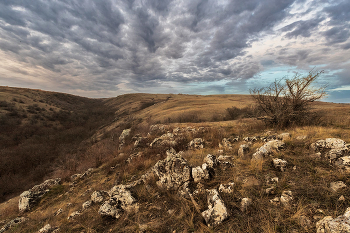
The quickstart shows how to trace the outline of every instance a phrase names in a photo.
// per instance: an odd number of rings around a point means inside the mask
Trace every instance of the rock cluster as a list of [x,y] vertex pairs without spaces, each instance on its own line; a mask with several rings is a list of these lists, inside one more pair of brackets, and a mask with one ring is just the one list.
[[151,142],[150,147],[166,147],[170,148],[176,146],[177,144],[177,142],[173,133],[166,133],[161,136],[157,138],[156,138]]
[[119,186],[115,186],[108,192],[109,194],[109,200],[105,201],[101,206],[98,212],[101,216],[116,218],[119,218],[121,213],[124,211],[130,212],[133,211],[138,211],[139,207],[140,206],[136,203],[136,199],[132,196],[130,191],[123,185],[117,185]]
[[59,228],[57,227],[53,227],[49,224],[46,224],[45,226],[38,231],[38,233],[55,233],[59,232]]
[[332,163],[341,168],[347,171],[350,171],[350,144],[346,144],[346,142],[340,139],[336,138],[327,138],[324,140],[319,140],[311,144],[310,147],[311,151],[315,153],[321,153],[320,155],[325,152],[324,156],[329,159],[330,163]]
[[168,152],[168,156],[163,160],[158,161],[154,166],[152,170],[158,178],[157,185],[162,188],[169,190],[177,190],[183,184],[191,179],[191,169],[186,160],[182,158],[181,153],[176,154],[173,150],[172,152]]
[[316,225],[317,233],[337,233],[350,232],[350,208],[347,208],[344,214],[334,219],[330,216],[325,217],[321,220],[316,223]]
[[39,185],[34,186],[33,188],[23,192],[20,196],[19,203],[19,210],[20,212],[29,211],[35,204],[39,202],[43,195],[48,192],[50,188],[59,184],[61,180],[62,179],[58,178],[56,179],[51,179],[47,180],[41,184]]
[[197,138],[193,139],[193,140],[189,142],[188,147],[190,149],[203,149],[204,147],[204,140],[201,138]]
[[27,219],[23,217],[18,217],[14,219],[5,224],[0,230],[0,233],[2,233],[13,227],[26,221]]

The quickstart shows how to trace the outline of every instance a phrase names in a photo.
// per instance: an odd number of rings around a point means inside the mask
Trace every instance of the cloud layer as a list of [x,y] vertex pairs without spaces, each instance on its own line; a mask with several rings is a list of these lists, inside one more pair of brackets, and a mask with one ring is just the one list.
[[[62,91],[89,96],[113,96],[129,92],[190,92],[196,89],[198,94],[247,92],[251,80],[260,80],[256,77],[267,75],[271,69],[284,68],[307,71],[316,66],[326,70],[323,82],[331,81],[330,90],[350,85],[349,70],[350,52],[350,2],[346,0],[341,1],[307,0],[219,0],[215,1],[205,0],[74,0],[44,1],[2,0],[0,4],[0,81],[5,85],[25,86]],[[200,87],[193,89],[193,85],[200,83]]]

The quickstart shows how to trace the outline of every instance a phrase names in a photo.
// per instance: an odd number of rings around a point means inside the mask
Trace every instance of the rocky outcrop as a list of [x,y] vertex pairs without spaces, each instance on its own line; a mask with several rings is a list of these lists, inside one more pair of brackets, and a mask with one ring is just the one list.
[[316,225],[317,233],[337,233],[350,232],[350,208],[347,208],[344,214],[334,219],[330,216],[325,217],[321,220],[316,223]]
[[206,222],[209,227],[218,225],[218,224],[222,223],[225,219],[229,217],[229,213],[223,201],[219,195],[218,191],[214,189],[208,191],[208,195],[207,199],[208,203],[208,209],[201,213]]
[[128,137],[131,131],[131,129],[124,129],[121,134],[119,138],[119,149],[122,149],[124,147],[126,138]]
[[278,151],[284,148],[285,143],[283,141],[277,140],[271,140],[273,141],[269,141],[259,148],[257,150],[252,156],[252,160],[258,160],[262,159],[267,156],[271,154],[274,150]]
[[345,147],[346,143],[342,139],[334,138],[327,138],[324,140],[319,140],[314,143],[312,143],[309,148],[315,152],[321,152],[325,149],[340,149]]
[[59,232],[59,228],[57,227],[53,227],[49,224],[46,224],[45,226],[38,231],[38,233],[54,233]]
[[14,219],[5,224],[0,230],[0,233],[2,233],[17,225],[22,223],[26,221],[27,219],[23,217],[18,217]]
[[19,204],[19,211],[21,212],[28,211],[37,203],[38,203],[45,193],[49,192],[49,189],[59,184],[61,180],[62,179],[58,178],[56,179],[51,179],[47,180],[41,184],[35,186],[31,189],[27,191],[25,191],[20,195]]
[[197,138],[193,139],[193,140],[189,142],[188,147],[190,149],[203,149],[204,147],[204,140],[201,138]]
[[315,153],[322,153],[318,156],[320,157],[324,152],[324,157],[328,159],[330,163],[332,163],[338,167],[345,170],[350,172],[350,144],[346,144],[346,142],[341,139],[335,138],[328,138],[324,140],[319,140],[314,143],[313,142],[310,146],[310,150]]
[[173,151],[167,153],[168,155],[166,159],[158,161],[154,166],[152,170],[158,178],[157,185],[162,188],[169,190],[176,190],[183,184],[191,179],[191,168],[188,164],[186,160],[182,158],[181,153],[177,154]]
[[108,192],[110,197],[109,200],[105,201],[101,206],[98,212],[101,215],[106,217],[119,218],[121,213],[124,211],[130,212],[134,211],[138,211],[139,207],[138,203],[136,203],[136,199],[132,196],[130,191],[123,185],[117,185],[119,186],[115,186]]
[[154,139],[150,145],[150,147],[173,147],[177,145],[177,143],[175,139],[174,134],[170,133],[166,133],[168,134],[163,134],[163,135],[159,137]]

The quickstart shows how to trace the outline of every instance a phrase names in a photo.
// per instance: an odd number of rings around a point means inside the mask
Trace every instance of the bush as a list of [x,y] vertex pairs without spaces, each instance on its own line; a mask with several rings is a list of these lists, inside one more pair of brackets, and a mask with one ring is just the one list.
[[307,76],[303,77],[297,74],[291,79],[283,79],[274,81],[270,86],[257,89],[250,90],[250,92],[261,112],[263,112],[266,116],[264,119],[266,123],[281,128],[287,127],[293,125],[306,125],[312,123],[315,117],[318,118],[310,110],[310,103],[320,99],[326,95],[325,91],[325,87],[320,87],[316,88],[311,86],[323,71],[317,72],[310,71]]

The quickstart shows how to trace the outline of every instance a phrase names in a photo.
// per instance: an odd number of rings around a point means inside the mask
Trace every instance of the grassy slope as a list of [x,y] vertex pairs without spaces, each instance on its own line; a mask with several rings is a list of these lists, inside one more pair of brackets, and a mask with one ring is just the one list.
[[[241,95],[213,96],[132,94],[103,100],[104,105],[113,110],[116,118],[114,123],[96,133],[101,135],[100,140],[87,149],[86,159],[97,159],[96,155],[102,156],[101,161],[105,161],[90,177],[81,182],[67,194],[64,193],[70,189],[69,182],[63,182],[62,186],[50,192],[33,211],[23,214],[31,220],[8,232],[35,232],[47,223],[61,228],[65,232],[136,232],[142,224],[148,224],[149,232],[214,232],[289,232],[293,229],[302,232],[314,232],[319,209],[325,210],[325,215],[336,216],[342,214],[349,203],[350,180],[346,174],[338,171],[326,161],[313,159],[309,155],[308,145],[316,140],[331,137],[338,137],[350,143],[350,106],[345,104],[316,103],[313,108],[325,110],[324,126],[300,127],[287,130],[292,134],[285,151],[274,154],[274,157],[283,158],[290,162],[287,171],[283,173],[272,168],[270,157],[260,164],[250,163],[250,160],[234,159],[235,167],[216,173],[215,179],[205,184],[205,188],[217,188],[219,184],[231,181],[236,183],[235,192],[231,195],[221,195],[232,214],[229,220],[214,229],[206,227],[190,201],[183,199],[172,193],[160,190],[151,182],[148,188],[142,186],[132,190],[140,205],[140,212],[136,214],[125,214],[118,220],[103,220],[97,213],[99,205],[94,205],[81,216],[71,222],[66,219],[69,214],[81,208],[81,204],[90,198],[93,190],[109,190],[116,182],[126,183],[140,176],[164,156],[165,149],[142,149],[145,156],[129,165],[124,160],[134,151],[131,143],[119,152],[117,139],[122,129],[132,126],[133,134],[147,135],[149,124],[168,121],[169,117],[178,121],[184,115],[193,120],[194,113],[206,122],[192,123],[171,123],[169,128],[193,126],[197,127],[204,126],[209,130],[205,133],[185,138],[182,142],[184,146],[192,137],[201,137],[212,143],[202,150],[185,152],[185,156],[191,165],[200,165],[204,156],[209,153],[217,155],[218,145],[222,138],[232,135],[250,136],[263,134],[267,129],[256,119],[244,119],[233,121],[208,122],[217,114],[224,116],[226,108],[234,106],[245,107],[253,102]],[[264,195],[265,180],[267,175],[280,177],[276,195],[287,189],[293,191],[294,199],[292,208],[275,207],[268,203],[275,196]],[[0,220],[8,220],[18,216],[17,205],[18,197],[0,205]],[[328,189],[329,182],[343,180],[349,186],[337,193],[333,193]],[[239,198],[248,197],[253,198],[253,204],[245,214],[239,211]],[[307,231],[298,224],[298,217],[305,214],[312,222],[313,228]],[[239,146],[242,142],[237,142],[232,150],[224,153],[236,157]],[[244,180],[248,178],[257,179],[257,185],[245,185]],[[202,211],[207,208],[205,200],[197,200]],[[64,209],[63,214],[56,217],[52,215],[59,207]],[[302,143],[295,138],[301,135],[308,135],[307,140]],[[347,197],[345,202],[336,201],[342,194]],[[261,143],[256,143],[253,147],[252,153]],[[125,155],[117,156],[120,152]],[[116,165],[116,169],[110,168]]]

